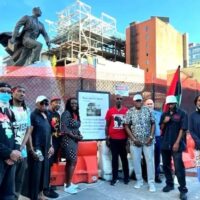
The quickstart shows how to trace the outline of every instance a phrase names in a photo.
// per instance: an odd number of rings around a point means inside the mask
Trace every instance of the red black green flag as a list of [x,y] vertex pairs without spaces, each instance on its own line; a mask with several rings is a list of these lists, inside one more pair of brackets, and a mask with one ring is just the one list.
[[[181,88],[180,73],[180,67],[179,65],[175,73],[171,83],[168,90],[167,95],[167,96],[172,95],[176,96],[178,104],[180,107],[181,99],[181,95],[182,91]],[[167,109],[167,105],[165,104],[163,108],[164,113]]]

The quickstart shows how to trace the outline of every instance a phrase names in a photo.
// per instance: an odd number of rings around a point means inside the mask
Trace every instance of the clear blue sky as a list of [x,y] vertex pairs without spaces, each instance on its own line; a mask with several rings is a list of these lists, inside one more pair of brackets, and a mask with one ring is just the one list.
[[[135,0],[84,0],[82,1],[92,7],[92,14],[98,17],[100,17],[101,12],[104,12],[116,18],[118,31],[124,33],[130,22],[137,21],[141,22],[146,20],[150,18],[150,16],[164,16],[170,18],[170,24],[174,27],[180,32],[184,33],[185,32],[189,32],[189,42],[200,42],[200,0]],[[44,23],[47,29],[47,24],[45,23],[45,19],[53,20],[57,19],[56,13],[75,2],[74,0],[0,0],[0,32],[12,31],[17,21],[24,15],[31,15],[31,11],[34,6],[40,6],[42,10],[43,14],[40,20]],[[2,47],[0,47],[0,56],[5,55]]]

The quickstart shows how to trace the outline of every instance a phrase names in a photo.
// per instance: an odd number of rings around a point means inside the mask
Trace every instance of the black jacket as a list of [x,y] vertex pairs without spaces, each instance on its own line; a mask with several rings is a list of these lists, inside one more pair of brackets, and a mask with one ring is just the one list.
[[19,147],[16,147],[15,143],[15,139],[14,128],[12,124],[15,120],[14,115],[11,110],[5,109],[3,113],[2,108],[0,108],[0,160],[5,160],[10,158],[10,153],[11,155],[12,150],[17,149],[19,149]]

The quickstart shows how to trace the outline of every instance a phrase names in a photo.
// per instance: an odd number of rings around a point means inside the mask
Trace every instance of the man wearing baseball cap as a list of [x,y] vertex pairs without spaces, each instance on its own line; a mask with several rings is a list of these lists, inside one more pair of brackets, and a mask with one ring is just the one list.
[[51,127],[49,122],[47,110],[49,103],[48,99],[45,95],[41,95],[36,98],[36,108],[31,114],[31,126],[33,131],[32,132],[30,141],[30,152],[28,164],[29,170],[29,177],[31,177],[29,183],[30,184],[28,188],[29,188],[28,194],[26,196],[33,200],[38,198],[38,194],[42,200],[43,197],[44,199],[43,192],[44,188],[48,188],[50,176],[49,178],[49,169],[50,167],[49,162],[49,158],[53,155],[54,151],[52,144],[51,131]]
[[141,159],[142,151],[144,152],[145,160],[146,158],[147,170],[148,179],[149,191],[151,192],[155,192],[156,190],[154,182],[155,177],[154,160],[154,132],[155,122],[154,117],[151,111],[148,107],[144,106],[143,105],[143,99],[140,93],[133,96],[134,106],[126,113],[125,122],[125,128],[128,135],[131,141],[130,150],[133,155],[134,159],[134,168],[137,180],[136,185],[135,183],[134,188],[139,189],[143,186],[142,172],[141,167]]
[[10,109],[9,108],[9,101],[11,98],[11,87],[8,83],[0,82],[0,196],[1,200],[14,200],[15,198],[14,194],[15,184],[15,162],[17,162],[20,158],[21,160],[21,153],[19,150],[19,146],[16,145],[15,141],[15,137],[13,123],[15,120],[14,115]]
[[168,110],[162,114],[160,122],[160,127],[162,132],[161,137],[161,148],[163,164],[163,168],[166,179],[166,185],[163,189],[163,192],[168,192],[174,189],[174,185],[173,178],[171,170],[171,158],[173,158],[175,170],[175,173],[177,177],[179,185],[180,197],[181,200],[186,200],[187,198],[186,194],[188,190],[186,186],[185,174],[185,170],[182,157],[182,153],[186,146],[183,139],[184,133],[188,128],[188,119],[187,115],[184,111],[177,107],[177,100],[175,96],[171,95],[170,95],[166,97],[166,103],[168,106]]

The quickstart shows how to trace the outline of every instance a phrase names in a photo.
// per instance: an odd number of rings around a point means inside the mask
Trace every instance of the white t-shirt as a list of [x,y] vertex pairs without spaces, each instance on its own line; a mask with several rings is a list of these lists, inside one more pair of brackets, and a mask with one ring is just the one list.
[[11,109],[13,112],[14,113],[16,122],[15,121],[14,126],[16,126],[16,139],[15,137],[16,144],[21,145],[24,139],[26,132],[27,128],[30,127],[30,109],[28,108],[27,107],[25,111],[23,107],[20,107],[12,106]]

